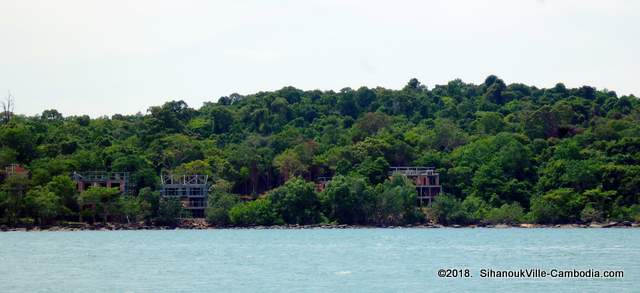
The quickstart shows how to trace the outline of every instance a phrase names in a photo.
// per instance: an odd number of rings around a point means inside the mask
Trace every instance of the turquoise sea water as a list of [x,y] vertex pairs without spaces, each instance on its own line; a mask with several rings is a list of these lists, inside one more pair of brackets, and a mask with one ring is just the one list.
[[[640,292],[640,229],[428,229],[248,230],[97,231],[65,232],[0,232],[0,292],[444,292],[485,291],[538,292],[542,291],[585,292]],[[486,279],[479,276],[482,267],[496,270],[517,269],[577,269],[624,270],[624,277],[611,279],[580,278],[576,279],[534,278],[508,279]],[[438,278],[437,271],[441,268],[470,268],[471,278]]]

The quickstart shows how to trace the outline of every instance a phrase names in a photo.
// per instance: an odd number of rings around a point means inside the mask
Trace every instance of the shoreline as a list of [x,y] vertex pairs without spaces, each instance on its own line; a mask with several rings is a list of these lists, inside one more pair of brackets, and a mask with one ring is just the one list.
[[184,222],[176,226],[164,226],[146,225],[142,223],[122,224],[118,223],[96,224],[90,224],[78,223],[63,225],[41,226],[17,226],[13,227],[4,225],[0,225],[0,232],[26,232],[49,231],[53,232],[78,231],[125,231],[148,230],[296,230],[319,229],[408,229],[412,228],[416,229],[465,228],[472,228],[502,229],[511,228],[534,229],[546,228],[557,229],[567,228],[576,229],[621,228],[640,228],[640,223],[634,223],[626,221],[622,222],[596,223],[585,224],[581,223],[567,224],[555,224],[551,225],[526,223],[509,225],[507,224],[454,225],[426,224],[391,226],[352,225],[340,224],[289,225],[257,226],[220,226],[210,225],[203,221],[182,221]]

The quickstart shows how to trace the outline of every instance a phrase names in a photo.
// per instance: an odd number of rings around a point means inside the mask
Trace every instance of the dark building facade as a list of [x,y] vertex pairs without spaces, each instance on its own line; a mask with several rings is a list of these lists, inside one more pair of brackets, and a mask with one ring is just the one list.
[[434,167],[391,167],[390,176],[397,175],[404,175],[415,183],[418,201],[419,205],[431,205],[436,196],[442,193],[442,186],[440,183],[439,173],[437,173]]
[[164,199],[175,198],[179,200],[187,213],[181,217],[203,218],[205,215],[205,210],[207,206],[207,200],[210,186],[207,175],[198,174],[194,175],[181,175],[163,174],[161,177],[161,195]]
[[73,172],[72,178],[76,185],[77,191],[80,193],[91,187],[99,187],[118,188],[122,194],[127,194],[132,191],[129,180],[129,172],[91,171],[84,172]]

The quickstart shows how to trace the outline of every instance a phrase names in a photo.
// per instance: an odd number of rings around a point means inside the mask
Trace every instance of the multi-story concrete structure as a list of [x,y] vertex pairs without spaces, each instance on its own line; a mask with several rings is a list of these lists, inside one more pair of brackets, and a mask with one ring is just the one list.
[[163,199],[174,198],[180,200],[184,209],[189,212],[185,217],[201,218],[205,216],[205,211],[207,204],[207,200],[210,186],[208,182],[208,176],[199,174],[193,175],[181,175],[161,174],[161,195]]
[[86,172],[73,172],[72,178],[76,184],[77,191],[82,192],[91,187],[95,187],[99,186],[102,187],[117,188],[124,194],[131,193],[131,187],[129,181],[129,173],[127,172],[89,171]]
[[422,205],[426,204],[430,205],[437,195],[442,192],[442,185],[440,185],[439,173],[437,173],[433,167],[391,167],[390,176],[397,175],[403,175],[413,181],[416,186],[417,196],[419,204]]

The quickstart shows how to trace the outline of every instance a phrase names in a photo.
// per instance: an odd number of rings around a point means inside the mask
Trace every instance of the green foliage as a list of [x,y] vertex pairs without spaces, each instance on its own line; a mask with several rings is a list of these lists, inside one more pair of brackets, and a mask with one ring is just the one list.
[[230,210],[229,215],[232,224],[245,226],[260,225],[271,225],[284,223],[283,219],[279,215],[275,207],[268,198],[261,198],[256,200],[236,205]]
[[411,224],[419,222],[422,220],[416,207],[417,200],[415,187],[412,182],[405,177],[397,175],[377,186],[373,197],[374,201],[373,211],[370,215],[372,222],[378,225],[392,225]]
[[568,188],[562,188],[550,191],[540,196],[533,197],[531,201],[531,212],[533,220],[539,223],[564,223],[576,221],[580,214],[584,206],[579,195],[575,190]]
[[138,194],[138,198],[143,201],[144,205],[146,205],[147,209],[146,213],[144,215],[144,220],[150,220],[158,217],[159,210],[160,204],[160,192],[156,191],[152,191],[148,186],[144,188],[140,189]]
[[275,209],[276,209],[286,224],[312,224],[320,222],[320,201],[314,189],[314,185],[299,178],[295,178],[288,181],[283,185],[269,192],[267,196]]
[[229,193],[230,188],[230,184],[224,180],[220,180],[214,185],[213,192],[209,195],[208,202],[208,206],[206,209],[206,217],[209,223],[221,226],[225,226],[231,224],[231,219],[229,214],[231,209],[239,203],[238,196]]
[[474,223],[476,224],[487,218],[487,214],[489,211],[490,207],[484,200],[479,197],[471,195],[467,197],[462,201],[462,205],[461,207],[465,214],[466,222],[470,223]]
[[599,222],[603,221],[603,217],[602,212],[594,208],[593,207],[593,206],[589,204],[585,206],[585,208],[581,211],[580,215],[580,219],[584,222]]
[[170,226],[174,226],[179,223],[179,219],[183,212],[183,207],[180,201],[176,198],[167,198],[160,201],[158,209],[158,215],[155,221],[157,225]]
[[63,206],[61,198],[53,192],[46,188],[36,187],[36,188],[29,190],[26,195],[25,200],[27,208],[31,210],[38,220],[39,224],[46,224],[59,215],[65,213],[65,207]]
[[338,175],[331,180],[324,191],[320,195],[321,200],[324,213],[327,217],[342,224],[366,224],[372,211],[373,191],[364,179],[357,177],[346,176]]
[[3,190],[0,190],[0,222],[4,222],[5,218],[5,217],[7,214],[7,210],[9,206],[9,198],[7,192]]
[[79,195],[78,200],[80,206],[90,207],[93,221],[95,223],[98,210],[102,216],[103,223],[107,222],[110,212],[115,210],[120,192],[117,188],[99,187],[92,187],[86,190]]
[[[52,199],[45,189],[59,198],[65,211],[43,221],[52,221],[78,216],[88,221],[98,216],[112,220],[152,220],[166,217],[169,224],[182,213],[179,204],[161,203],[157,191],[159,173],[205,174],[214,180],[227,180],[229,188],[213,197],[208,208],[209,220],[216,223],[232,223],[231,210],[260,219],[260,223],[306,223],[327,220],[342,223],[393,225],[421,220],[408,208],[410,187],[388,183],[388,166],[434,166],[439,170],[444,188],[450,195],[442,197],[430,211],[442,223],[516,222],[517,203],[531,219],[545,224],[592,220],[635,219],[633,207],[640,203],[640,102],[634,95],[618,96],[615,92],[591,87],[568,88],[562,84],[549,88],[539,88],[518,83],[508,84],[492,74],[480,85],[456,80],[428,88],[413,78],[400,90],[364,87],[337,91],[302,90],[291,87],[248,95],[231,94],[193,109],[180,100],[150,107],[146,114],[91,118],[87,116],[67,117],[52,108],[32,117],[17,114],[9,121],[0,125],[0,168],[16,163],[27,167],[30,175],[20,178],[0,173],[0,216],[4,222],[15,224],[21,219],[40,219],[37,206],[24,200],[29,189],[37,190],[29,199]],[[138,199],[117,196],[106,201],[87,195],[76,195],[68,174],[89,170],[131,172],[132,195],[138,194]],[[317,200],[301,180],[313,181],[319,176],[334,176],[335,186],[330,186]],[[275,201],[235,205],[235,195],[263,195],[272,192]],[[278,187],[296,178],[294,186]],[[267,207],[273,208],[276,214],[272,217]]]
[[10,175],[5,178],[1,188],[5,195],[4,204],[7,221],[11,224],[15,224],[24,211],[25,205],[24,198],[25,194],[28,189],[31,182],[28,177],[19,175]]
[[486,217],[487,221],[494,224],[500,223],[505,224],[515,224],[519,223],[523,220],[524,216],[524,212],[522,207],[517,203],[512,203],[510,204],[504,204],[498,208],[494,208],[488,211]]
[[126,196],[122,196],[118,198],[117,212],[125,218],[127,223],[134,221],[138,221],[143,220],[150,217],[151,213],[151,204],[146,201],[140,197]]
[[500,132],[506,128],[506,124],[503,120],[503,116],[499,113],[493,112],[477,112],[477,118],[475,121],[477,132],[481,134],[494,135]]
[[75,183],[67,176],[60,175],[53,177],[51,181],[46,185],[46,189],[54,193],[59,198],[64,208],[69,212],[77,212],[79,209],[78,204],[76,200],[76,192]]
[[468,220],[468,216],[462,203],[459,199],[447,194],[440,194],[436,199],[432,206],[433,211],[438,222],[442,224],[466,224]]

